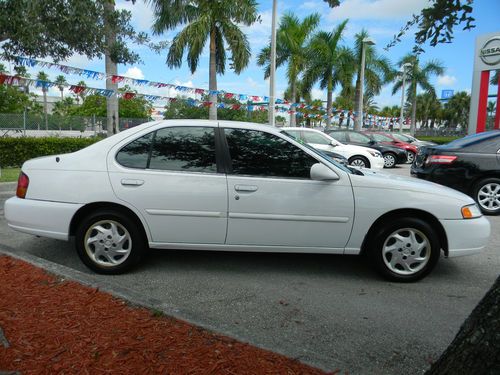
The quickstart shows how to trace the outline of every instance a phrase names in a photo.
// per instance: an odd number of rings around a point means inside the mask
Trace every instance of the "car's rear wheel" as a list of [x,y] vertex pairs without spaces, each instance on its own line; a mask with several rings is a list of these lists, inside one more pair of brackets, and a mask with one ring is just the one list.
[[390,153],[386,153],[383,155],[384,159],[384,167],[387,168],[391,168],[395,167],[396,163],[396,156],[392,153],[388,152]]
[[478,204],[481,210],[485,214],[492,215],[496,215],[500,214],[500,178],[487,178],[478,182],[475,187],[474,194],[474,198]]
[[354,156],[349,159],[349,165],[350,165],[363,168],[370,168],[370,164],[369,162],[365,157],[357,155],[358,156]]
[[370,254],[380,274],[389,280],[403,282],[411,282],[419,280],[431,272],[437,263],[440,255],[440,244],[439,237],[435,230],[426,222],[417,218],[404,217],[393,221],[388,221],[380,227],[373,238],[373,246],[370,250]]
[[415,153],[411,151],[407,151],[407,162],[408,164],[412,164],[415,159]]
[[137,223],[118,211],[108,210],[100,210],[90,214],[81,221],[77,228],[75,237],[77,253],[85,265],[97,273],[108,274],[119,274],[127,271],[139,261],[147,246],[147,242]]

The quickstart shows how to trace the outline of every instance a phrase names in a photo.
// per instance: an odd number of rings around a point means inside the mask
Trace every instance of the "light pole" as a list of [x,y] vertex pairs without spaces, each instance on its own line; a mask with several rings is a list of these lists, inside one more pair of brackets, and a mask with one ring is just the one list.
[[275,126],[275,81],[276,59],[276,30],[277,4],[277,0],[273,0],[272,19],[272,27],[271,44],[270,67],[270,89],[269,93],[268,116],[268,121],[271,126]]
[[404,111],[404,107],[405,89],[406,72],[406,68],[408,68],[412,66],[412,64],[410,63],[404,63],[401,67],[402,75],[403,73],[402,80],[402,93],[401,100],[400,121],[400,125],[399,130],[401,134],[403,130]]
[[364,82],[365,67],[366,49],[366,45],[373,45],[376,43],[370,38],[364,38],[362,41],[362,53],[361,60],[360,83],[360,89],[358,106],[357,111],[357,122],[355,122],[355,130],[361,130],[363,123],[363,104]]

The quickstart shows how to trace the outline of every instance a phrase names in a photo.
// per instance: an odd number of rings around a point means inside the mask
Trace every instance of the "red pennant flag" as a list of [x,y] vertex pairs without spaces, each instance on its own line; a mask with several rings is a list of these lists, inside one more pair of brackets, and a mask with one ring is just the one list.
[[7,76],[1,73],[0,74],[0,84],[3,84],[7,78]]
[[212,104],[212,102],[208,102],[210,101],[206,102],[203,102],[203,107],[210,107]]
[[128,100],[133,99],[136,95],[136,93],[131,92],[127,92],[125,93],[124,93],[122,97],[126,100]]
[[234,97],[234,94],[230,93],[226,93],[224,96],[229,99]]
[[198,94],[204,94],[205,92],[205,90],[201,89],[195,89],[195,93]]
[[125,77],[120,76],[116,75],[113,75],[111,79],[112,83],[114,83],[114,84],[122,82],[125,78]]
[[75,92],[73,93],[78,94],[84,91],[85,89],[85,87],[83,86],[72,85],[70,88],[70,91]]

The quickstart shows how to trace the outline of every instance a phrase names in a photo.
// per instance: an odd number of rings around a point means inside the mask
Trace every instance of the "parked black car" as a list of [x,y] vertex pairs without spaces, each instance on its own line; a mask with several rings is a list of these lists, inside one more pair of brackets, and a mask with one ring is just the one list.
[[343,143],[367,147],[375,149],[381,152],[384,158],[384,168],[392,168],[399,164],[405,164],[407,161],[407,155],[405,151],[400,148],[382,144],[373,140],[363,133],[349,130],[327,130],[325,132],[338,141]]
[[478,204],[484,214],[500,215],[500,131],[495,130],[465,137],[440,146],[422,147],[419,152],[411,168],[411,175],[448,186],[471,196]]

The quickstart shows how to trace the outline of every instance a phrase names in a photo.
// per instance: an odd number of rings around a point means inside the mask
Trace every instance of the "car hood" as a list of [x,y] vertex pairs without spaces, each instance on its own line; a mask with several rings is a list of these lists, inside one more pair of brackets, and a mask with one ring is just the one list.
[[396,190],[420,193],[436,196],[446,197],[448,199],[463,202],[464,205],[474,203],[472,198],[456,190],[431,182],[415,178],[396,175],[367,169],[362,170],[363,175],[351,175],[351,180],[354,187],[373,188],[391,190]]
[[366,153],[367,151],[378,152],[380,152],[379,151],[372,148],[362,146],[354,145],[341,144],[341,145],[334,147],[333,148],[333,152],[335,152],[335,150],[348,150],[352,152],[361,153]]

